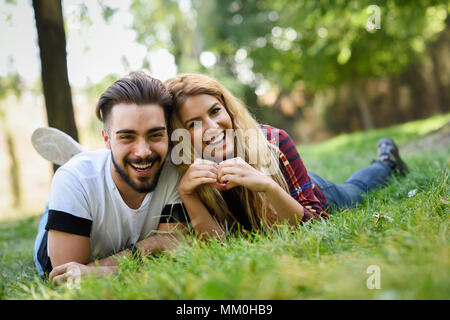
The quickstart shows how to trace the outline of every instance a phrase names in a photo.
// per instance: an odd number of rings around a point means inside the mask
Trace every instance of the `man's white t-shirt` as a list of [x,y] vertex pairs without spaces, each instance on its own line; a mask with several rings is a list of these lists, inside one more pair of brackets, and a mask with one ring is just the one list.
[[177,189],[180,176],[170,160],[166,159],[154,191],[146,194],[146,195],[139,209],[130,209],[123,200],[111,176],[111,150],[104,149],[95,151],[86,151],[74,157],[64,165],[57,170],[52,181],[49,202],[49,220],[46,228],[82,235],[89,236],[91,245],[91,259],[100,258],[114,254],[135,243],[150,236],[157,230],[163,210],[166,212],[176,204],[181,204]]

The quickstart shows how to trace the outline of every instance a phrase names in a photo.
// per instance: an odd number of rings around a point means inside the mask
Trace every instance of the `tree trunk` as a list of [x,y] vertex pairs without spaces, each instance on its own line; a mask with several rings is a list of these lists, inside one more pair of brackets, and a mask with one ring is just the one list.
[[435,107],[430,101],[430,96],[428,92],[427,87],[426,81],[422,72],[419,65],[415,64],[410,67],[402,76],[406,84],[410,87],[411,92],[412,102],[409,111],[412,120],[420,119],[431,115]]
[[9,157],[10,162],[9,167],[9,175],[10,189],[13,201],[13,208],[17,208],[20,207],[22,198],[21,195],[20,170],[19,161],[17,160],[17,156],[15,146],[14,139],[10,129],[7,124],[6,114],[0,109],[0,124],[3,128],[5,136],[5,140]]
[[430,52],[432,64],[433,77],[435,81],[436,89],[437,93],[438,107],[440,112],[443,113],[447,111],[449,107],[449,101],[448,101],[445,88],[441,80],[441,72],[438,55],[437,48],[431,48]]
[[61,0],[32,0],[34,10],[40,50],[42,80],[47,113],[48,125],[57,128],[66,133],[78,141],[78,135],[74,116],[74,112],[72,102],[71,90],[68,79],[66,55],[66,41],[62,11]]
[[365,83],[362,83],[354,89],[356,101],[359,111],[360,111],[361,119],[363,126],[363,130],[370,130],[374,128],[373,122],[366,96],[365,90]]
[[20,208],[21,200],[20,173],[19,163],[17,159],[14,141],[13,137],[10,130],[6,128],[5,133],[7,146],[10,159],[10,179],[11,191],[13,199],[13,208]]

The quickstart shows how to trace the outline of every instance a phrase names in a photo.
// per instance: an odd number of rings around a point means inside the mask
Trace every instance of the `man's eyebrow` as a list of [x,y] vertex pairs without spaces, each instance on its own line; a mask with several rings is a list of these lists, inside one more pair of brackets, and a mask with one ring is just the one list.
[[[185,121],[184,126],[186,127],[188,122],[199,119],[199,117],[196,117],[189,119]],[[218,105],[220,105],[219,102],[214,102],[208,110],[209,113],[211,110],[212,109]]]
[[138,133],[134,130],[128,129],[123,129],[116,131],[115,135],[116,134],[134,134]]
[[162,126],[158,127],[156,127],[148,130],[147,133],[148,134],[149,134],[159,131],[166,131],[166,127]]
[[[137,134],[137,132],[136,130],[128,129],[122,129],[117,131],[116,130],[116,134]],[[167,128],[163,126],[159,126],[148,130],[147,133],[148,134],[150,134],[159,131],[165,131],[166,129]]]

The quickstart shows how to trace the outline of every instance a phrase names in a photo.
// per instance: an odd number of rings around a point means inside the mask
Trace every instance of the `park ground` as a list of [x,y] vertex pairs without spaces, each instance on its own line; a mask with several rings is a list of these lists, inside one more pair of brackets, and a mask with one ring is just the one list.
[[0,299],[302,299],[450,299],[449,220],[449,195],[450,113],[383,129],[342,135],[318,144],[298,147],[307,168],[334,182],[342,182],[354,171],[370,163],[376,156],[376,142],[383,136],[392,136],[400,147],[402,155],[410,167],[410,172],[405,179],[394,175],[385,188],[370,193],[357,208],[343,210],[332,215],[330,219],[296,227],[283,227],[271,234],[249,234],[232,237],[222,243],[192,239],[192,243],[183,245],[178,250],[143,259],[143,264],[126,257],[120,260],[118,273],[108,278],[85,277],[78,286],[69,288],[65,286],[56,287],[40,279],[35,271],[32,256],[33,244],[40,216],[23,212],[25,217],[0,222]]

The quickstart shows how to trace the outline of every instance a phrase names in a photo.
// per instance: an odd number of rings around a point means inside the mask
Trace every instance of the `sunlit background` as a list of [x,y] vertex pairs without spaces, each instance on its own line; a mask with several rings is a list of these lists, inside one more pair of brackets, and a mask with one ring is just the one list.
[[[388,1],[363,1],[225,0],[155,0],[151,1],[63,0],[62,4],[66,42],[68,75],[80,142],[91,149],[102,147],[101,126],[94,114],[95,104],[100,93],[116,79],[134,70],[144,70],[163,81],[181,72],[205,73],[215,77],[247,104],[258,121],[282,127],[301,145],[314,143],[342,133],[383,127],[450,111],[450,56],[449,1],[400,2]],[[44,208],[53,172],[52,166],[35,152],[30,143],[31,134],[35,129],[48,124],[41,79],[40,53],[32,0],[0,0],[0,210],[0,220],[41,213]]]

